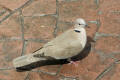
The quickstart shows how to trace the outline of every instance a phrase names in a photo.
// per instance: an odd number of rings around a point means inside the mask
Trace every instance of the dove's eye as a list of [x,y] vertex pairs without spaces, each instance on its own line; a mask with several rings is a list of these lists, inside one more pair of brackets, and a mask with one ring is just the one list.
[[79,25],[81,25],[80,22]]

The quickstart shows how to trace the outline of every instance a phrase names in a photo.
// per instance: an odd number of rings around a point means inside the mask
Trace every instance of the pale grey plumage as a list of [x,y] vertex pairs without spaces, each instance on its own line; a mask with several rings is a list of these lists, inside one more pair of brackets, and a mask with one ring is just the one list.
[[85,46],[87,40],[86,37],[86,32],[84,28],[86,24],[86,23],[83,19],[79,18],[81,19],[77,19],[75,22],[75,26],[74,27],[76,28],[72,29],[71,29],[65,32],[49,42],[44,45],[41,49],[37,51],[32,54],[27,55],[20,57],[17,58],[13,60],[13,64],[15,67],[19,67],[27,65],[32,63],[35,62],[42,60],[55,59],[64,59],[72,57],[78,54],[82,51]]

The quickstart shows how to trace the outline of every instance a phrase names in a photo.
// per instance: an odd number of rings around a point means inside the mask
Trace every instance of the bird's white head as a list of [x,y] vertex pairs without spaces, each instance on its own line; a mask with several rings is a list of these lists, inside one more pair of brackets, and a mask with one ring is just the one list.
[[81,27],[85,28],[87,25],[86,21],[84,19],[80,18],[78,18],[77,20],[76,18],[75,24],[75,28],[80,28],[78,27],[83,28]]

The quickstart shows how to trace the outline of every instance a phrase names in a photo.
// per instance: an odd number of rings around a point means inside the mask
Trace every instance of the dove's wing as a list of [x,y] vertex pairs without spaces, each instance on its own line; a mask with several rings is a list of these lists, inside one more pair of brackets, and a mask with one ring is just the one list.
[[81,51],[83,48],[80,41],[79,36],[80,33],[76,33],[73,29],[71,29],[67,31],[61,35],[57,37],[43,46],[43,51],[45,56],[49,56],[54,58],[57,59],[63,59],[71,57],[77,55],[80,51],[81,53]]

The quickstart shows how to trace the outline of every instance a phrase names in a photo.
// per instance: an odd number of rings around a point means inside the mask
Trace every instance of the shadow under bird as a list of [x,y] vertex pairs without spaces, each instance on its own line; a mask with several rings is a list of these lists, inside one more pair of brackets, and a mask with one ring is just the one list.
[[49,42],[47,43],[41,48],[37,51],[34,52],[34,53],[22,56],[19,57],[13,60],[13,66],[17,68],[20,67],[25,66],[31,64],[35,62],[47,60],[53,60],[66,59],[71,60],[71,57],[78,55],[84,48],[86,44],[87,40],[86,32],[85,27],[87,27],[87,25],[84,19],[80,18],[76,19],[76,20],[74,24],[74,28],[72,29],[70,29],[66,31],[62,34],[58,36]]

